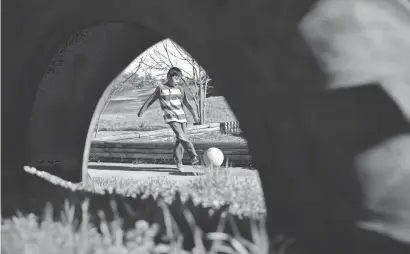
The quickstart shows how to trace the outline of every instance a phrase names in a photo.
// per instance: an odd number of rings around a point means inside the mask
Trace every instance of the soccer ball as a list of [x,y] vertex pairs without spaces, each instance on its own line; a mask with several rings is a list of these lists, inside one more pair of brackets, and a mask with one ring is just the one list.
[[215,147],[210,147],[212,148],[207,149],[204,154],[203,157],[204,162],[207,167],[220,167],[224,160],[224,156],[221,150]]

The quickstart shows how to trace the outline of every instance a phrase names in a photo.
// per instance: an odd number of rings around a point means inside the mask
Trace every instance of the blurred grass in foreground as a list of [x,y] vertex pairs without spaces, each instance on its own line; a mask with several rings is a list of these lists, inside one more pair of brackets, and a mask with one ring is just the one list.
[[[2,220],[2,253],[102,253],[203,253],[268,253],[269,243],[265,227],[263,197],[258,177],[255,171],[243,170],[243,176],[232,176],[229,170],[206,170],[204,175],[191,180],[183,184],[162,177],[158,178],[153,177],[145,180],[94,178],[94,184],[96,189],[110,189],[115,188],[119,194],[123,191],[141,193],[148,193],[155,196],[161,194],[165,198],[159,201],[159,207],[163,212],[167,232],[178,232],[178,227],[175,223],[168,209],[167,204],[172,198],[176,190],[180,191],[182,197],[191,195],[196,202],[200,202],[206,206],[218,207],[225,203],[231,204],[229,212],[224,212],[220,219],[217,231],[205,234],[196,224],[193,216],[188,209],[181,208],[181,212],[189,223],[190,227],[194,233],[195,247],[191,252],[182,251],[182,235],[174,235],[169,239],[175,239],[168,244],[155,244],[154,239],[159,230],[159,226],[143,220],[138,220],[133,228],[125,232],[122,228],[123,219],[115,213],[116,208],[112,206],[115,219],[111,222],[107,221],[103,212],[99,213],[101,221],[99,228],[93,227],[89,220],[88,205],[87,199],[82,205],[82,218],[80,227],[75,231],[74,209],[67,201],[61,214],[63,219],[55,223],[52,219],[52,207],[48,206],[44,209],[45,219],[38,224],[35,215],[18,215],[9,220]],[[235,229],[235,222],[228,215],[234,213],[255,218],[251,220],[252,242],[241,237],[238,231],[234,231],[231,236],[223,232],[228,223]],[[203,239],[211,242],[211,248],[206,251]],[[284,246],[291,242],[285,241]]]

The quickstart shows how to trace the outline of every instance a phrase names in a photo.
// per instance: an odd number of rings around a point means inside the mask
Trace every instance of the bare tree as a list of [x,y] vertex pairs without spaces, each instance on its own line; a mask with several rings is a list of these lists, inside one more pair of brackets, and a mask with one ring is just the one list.
[[[101,115],[102,115],[108,105],[110,101],[117,92],[122,90],[123,89],[125,84],[142,69],[143,64],[145,60],[145,56],[143,56],[139,58],[136,66],[132,72],[131,72],[127,75],[126,73],[122,73],[115,78],[111,83],[109,86],[109,93],[110,93],[109,97],[105,103],[104,107],[100,114],[99,114],[96,126],[95,133],[94,137],[98,137],[97,136],[99,129]],[[128,76],[126,77],[124,79],[124,76]]]
[[[200,119],[200,124],[205,124],[205,110],[206,106],[205,103],[206,93],[208,89],[208,85],[211,79],[205,70],[189,53],[176,43],[174,41],[167,39],[155,45],[148,51],[144,55],[146,60],[142,63],[147,71],[153,71],[165,73],[172,67],[178,67],[179,64],[184,64],[192,68],[192,71],[188,71],[182,67],[184,85],[195,103]],[[170,46],[174,48],[176,50],[170,50]]]

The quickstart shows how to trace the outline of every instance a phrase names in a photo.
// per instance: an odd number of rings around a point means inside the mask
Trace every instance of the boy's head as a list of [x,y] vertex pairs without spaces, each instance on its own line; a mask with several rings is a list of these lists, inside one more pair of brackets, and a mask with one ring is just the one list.
[[182,72],[179,68],[175,67],[171,67],[167,74],[167,78],[169,83],[174,86],[178,84],[181,80],[182,76]]

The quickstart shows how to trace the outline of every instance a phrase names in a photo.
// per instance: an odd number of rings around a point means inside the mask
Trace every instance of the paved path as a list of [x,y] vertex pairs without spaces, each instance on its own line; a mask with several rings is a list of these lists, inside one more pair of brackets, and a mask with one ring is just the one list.
[[[127,178],[140,179],[149,177],[162,176],[166,176],[170,179],[188,179],[199,175],[203,172],[204,168],[203,166],[197,166],[185,165],[182,171],[177,170],[174,165],[156,164],[136,164],[114,163],[100,163],[90,162],[88,167],[89,169],[88,171],[91,177],[114,177]],[[231,171],[231,174],[239,176],[244,174],[244,172],[249,172],[245,168],[233,167],[228,169],[224,167],[218,170],[227,170]]]
[[155,172],[136,172],[132,171],[104,170],[97,170],[91,169],[90,168],[89,173],[92,178],[97,177],[107,178],[111,178],[113,177],[117,179],[122,178],[127,179],[140,180],[144,180],[153,177],[164,177],[164,176],[169,180],[174,180],[182,183],[187,182],[191,179],[198,177],[194,175],[171,175],[167,173]]

